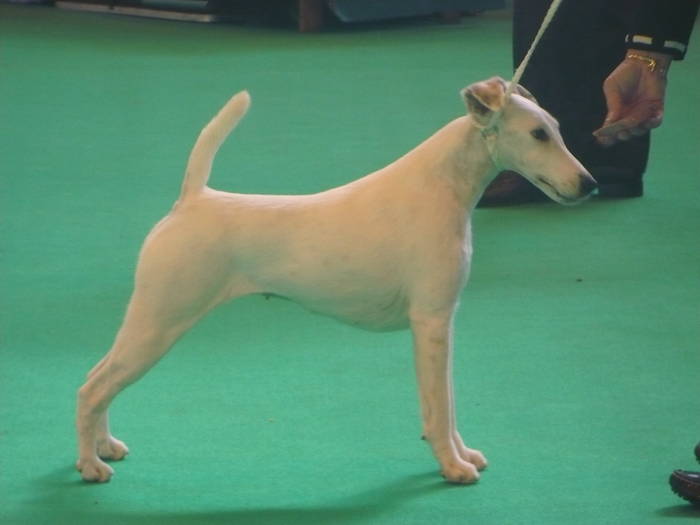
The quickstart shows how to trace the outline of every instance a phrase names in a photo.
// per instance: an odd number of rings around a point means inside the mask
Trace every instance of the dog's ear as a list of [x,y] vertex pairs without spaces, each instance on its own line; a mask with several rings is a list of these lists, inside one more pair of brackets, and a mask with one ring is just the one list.
[[539,105],[537,99],[533,96],[531,92],[530,92],[520,84],[516,84],[514,89],[513,92],[522,96],[527,99],[528,99],[538,105]]
[[488,80],[476,83],[462,89],[461,95],[467,107],[469,115],[470,113],[478,127],[484,127],[489,123],[493,113],[501,110],[505,103],[506,82],[501,77],[493,77]]

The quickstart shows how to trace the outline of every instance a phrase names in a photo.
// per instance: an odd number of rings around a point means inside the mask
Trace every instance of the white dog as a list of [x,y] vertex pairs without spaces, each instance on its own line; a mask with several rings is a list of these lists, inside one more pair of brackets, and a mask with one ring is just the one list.
[[[78,469],[86,481],[108,482],[114,470],[101,459],[119,460],[129,452],[126,446],[109,433],[107,407],[120,391],[138,379],[164,355],[178,338],[212,308],[246,294],[269,294],[289,298],[308,309],[366,329],[378,331],[412,328],[424,433],[448,482],[473,483],[487,463],[481,452],[466,447],[456,427],[451,370],[453,317],[469,271],[471,252],[470,214],[486,186],[501,169],[520,172],[558,203],[573,203],[588,197],[597,184],[563,144],[556,121],[519,85],[513,95],[506,97],[506,83],[499,77],[471,85],[461,92],[470,113],[451,122],[407,154],[386,167],[346,185],[313,195],[293,196],[249,195],[220,192],[206,186],[215,152],[250,106],[248,92],[237,93],[202,131],[191,153],[179,201],[149,234],[142,249],[136,273],[135,287],[124,321],[109,352],[89,374],[87,382],[79,389],[77,416],[79,443]],[[494,128],[488,125],[495,114],[498,118]]]

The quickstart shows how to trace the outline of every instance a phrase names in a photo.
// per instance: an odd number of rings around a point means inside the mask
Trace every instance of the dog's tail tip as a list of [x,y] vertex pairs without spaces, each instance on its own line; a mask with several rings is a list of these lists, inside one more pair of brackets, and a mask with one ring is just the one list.
[[225,129],[224,133],[226,136],[234,126],[242,119],[249,109],[251,105],[251,96],[248,90],[244,89],[234,94],[223,107],[220,112],[221,116],[217,116],[214,120],[219,122],[223,129]]
[[250,93],[248,89],[243,89],[234,95],[234,97],[239,97],[248,105],[250,105],[251,101],[251,97]]
[[243,89],[232,96],[229,101],[226,105],[235,105],[239,107],[243,112],[247,111],[251,104],[251,97],[250,93],[248,89]]

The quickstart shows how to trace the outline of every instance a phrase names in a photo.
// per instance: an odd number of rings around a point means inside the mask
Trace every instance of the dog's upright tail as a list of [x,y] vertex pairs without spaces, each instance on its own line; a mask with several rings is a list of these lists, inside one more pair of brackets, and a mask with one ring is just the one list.
[[180,196],[181,201],[200,193],[206,185],[210,175],[214,157],[222,143],[245,114],[250,106],[250,94],[246,91],[241,91],[232,97],[212,120],[202,130],[191,152],[188,162]]

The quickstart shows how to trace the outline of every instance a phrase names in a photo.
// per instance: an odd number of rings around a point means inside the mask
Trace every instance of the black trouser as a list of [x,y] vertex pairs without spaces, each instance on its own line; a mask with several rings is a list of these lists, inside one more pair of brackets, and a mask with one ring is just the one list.
[[[640,178],[646,167],[649,148],[649,134],[606,148],[598,145],[591,133],[602,125],[607,109],[602,89],[603,81],[624,58],[626,29],[623,18],[624,0],[569,0],[563,2],[535,51],[521,82],[560,123],[563,137],[571,152],[598,178],[612,177],[612,183]],[[514,0],[513,55],[516,68],[526,53],[552,0]]]

